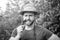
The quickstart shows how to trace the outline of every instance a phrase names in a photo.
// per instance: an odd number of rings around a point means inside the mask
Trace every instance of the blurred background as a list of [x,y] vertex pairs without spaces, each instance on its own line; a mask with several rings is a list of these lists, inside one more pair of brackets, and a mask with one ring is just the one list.
[[21,18],[20,12],[22,9],[22,7],[29,3],[34,3],[34,4],[37,9],[39,13],[40,11],[40,14],[36,21],[36,24],[42,27],[46,28],[51,31],[59,37],[60,37],[60,0],[0,0],[0,40],[8,40],[10,37],[13,29],[20,25],[22,21],[22,16]]

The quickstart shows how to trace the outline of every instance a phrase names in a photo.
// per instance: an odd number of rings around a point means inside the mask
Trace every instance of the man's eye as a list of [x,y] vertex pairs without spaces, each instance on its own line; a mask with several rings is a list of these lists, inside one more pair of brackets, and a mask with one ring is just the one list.
[[27,16],[26,14],[25,16]]

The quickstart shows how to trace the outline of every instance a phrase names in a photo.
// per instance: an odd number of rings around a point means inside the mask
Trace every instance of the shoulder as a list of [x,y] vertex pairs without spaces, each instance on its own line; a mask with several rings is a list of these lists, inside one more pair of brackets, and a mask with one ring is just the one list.
[[49,39],[50,40],[60,40],[60,39],[57,35],[53,34],[52,35]]
[[37,25],[36,28],[38,30],[40,30],[44,31],[49,30],[43,27],[41,27]]
[[37,29],[41,30],[45,32],[52,32],[46,28],[38,26],[37,25]]
[[38,27],[39,31],[43,33],[41,34],[44,35],[47,39],[52,36],[53,33],[47,29],[46,28]]
[[46,35],[47,34],[52,35],[53,33],[49,30],[43,27],[41,27],[37,26],[37,30],[41,31]]

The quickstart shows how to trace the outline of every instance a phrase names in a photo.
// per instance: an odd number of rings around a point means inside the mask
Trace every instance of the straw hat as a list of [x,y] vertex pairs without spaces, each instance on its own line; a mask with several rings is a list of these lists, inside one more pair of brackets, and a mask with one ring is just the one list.
[[21,12],[19,13],[23,15],[25,13],[34,13],[35,15],[39,14],[37,11],[37,10],[34,6],[33,4],[26,4],[23,8]]

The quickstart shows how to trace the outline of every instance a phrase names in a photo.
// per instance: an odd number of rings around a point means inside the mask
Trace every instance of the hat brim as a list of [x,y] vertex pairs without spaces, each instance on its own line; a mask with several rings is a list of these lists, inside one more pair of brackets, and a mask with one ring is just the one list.
[[25,13],[34,13],[34,15],[39,15],[39,13],[35,11],[21,11],[20,14],[23,15]]

